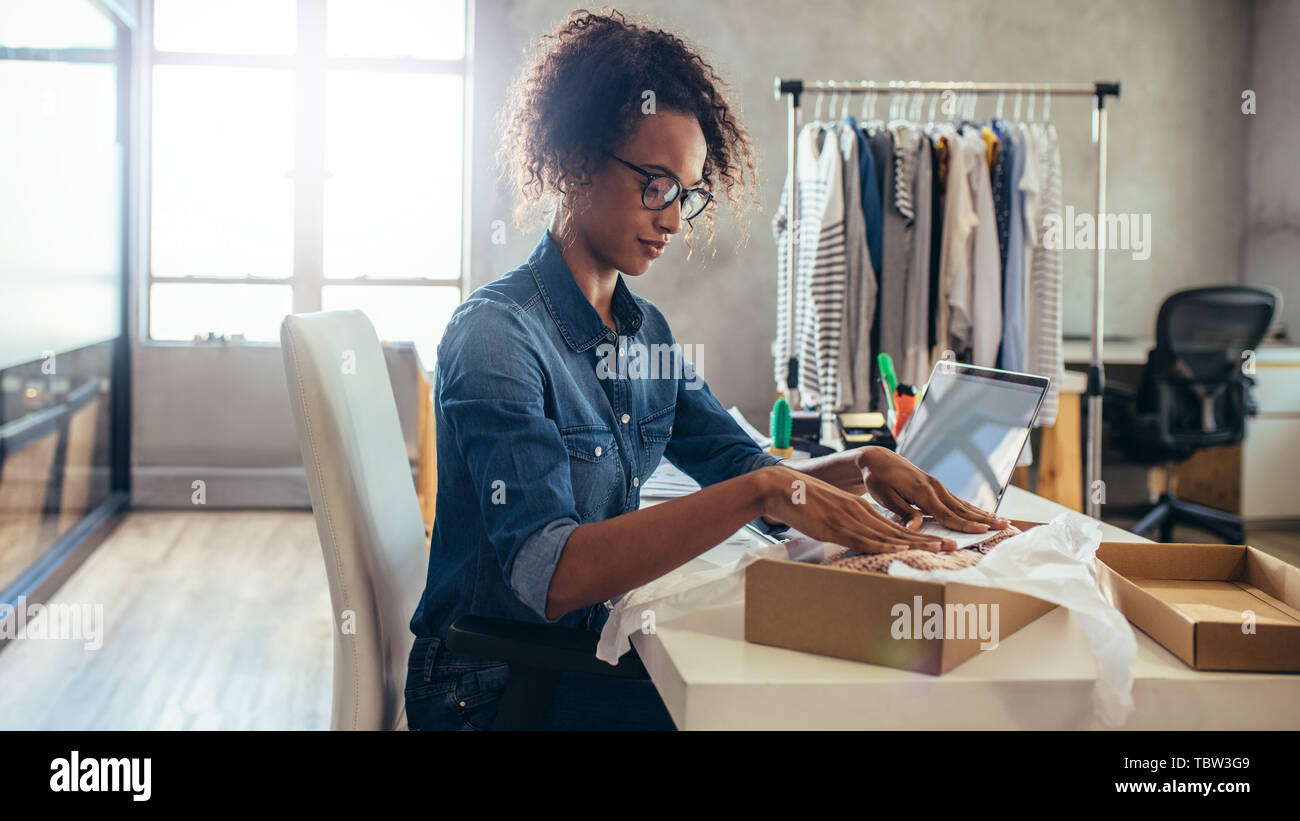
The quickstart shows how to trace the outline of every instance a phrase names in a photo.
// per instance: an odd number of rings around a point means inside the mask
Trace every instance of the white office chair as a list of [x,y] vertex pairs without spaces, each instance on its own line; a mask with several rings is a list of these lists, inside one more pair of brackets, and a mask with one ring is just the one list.
[[404,690],[409,652],[414,640],[408,623],[425,586],[429,550],[383,351],[370,321],[359,309],[286,316],[280,331],[288,388],[333,603],[334,666],[331,729],[351,730],[406,729]]

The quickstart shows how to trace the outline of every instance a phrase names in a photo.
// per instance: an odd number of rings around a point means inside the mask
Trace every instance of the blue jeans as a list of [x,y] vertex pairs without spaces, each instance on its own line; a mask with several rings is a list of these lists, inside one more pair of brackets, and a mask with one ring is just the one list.
[[[490,730],[510,674],[509,664],[455,653],[445,648],[440,637],[417,637],[410,653],[405,691],[407,722],[410,730]],[[539,717],[538,730],[675,730],[674,724],[651,681],[629,680],[560,672]]]

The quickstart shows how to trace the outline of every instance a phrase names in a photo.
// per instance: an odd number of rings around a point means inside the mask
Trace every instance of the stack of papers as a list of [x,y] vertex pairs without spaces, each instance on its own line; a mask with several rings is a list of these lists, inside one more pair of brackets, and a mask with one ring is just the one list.
[[641,487],[640,496],[650,498],[676,498],[691,493],[700,489],[700,485],[693,479],[670,463],[666,458],[661,458],[659,466]]

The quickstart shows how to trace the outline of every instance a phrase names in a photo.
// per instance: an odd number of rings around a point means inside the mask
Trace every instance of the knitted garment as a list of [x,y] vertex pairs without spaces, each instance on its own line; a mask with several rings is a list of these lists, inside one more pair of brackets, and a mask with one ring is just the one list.
[[1012,524],[996,533],[980,543],[954,551],[937,553],[919,549],[912,549],[890,553],[860,553],[847,548],[843,548],[828,556],[821,564],[845,569],[868,572],[887,573],[889,565],[894,561],[900,561],[909,566],[922,571],[952,569],[958,569],[974,565],[995,545],[1022,532]]

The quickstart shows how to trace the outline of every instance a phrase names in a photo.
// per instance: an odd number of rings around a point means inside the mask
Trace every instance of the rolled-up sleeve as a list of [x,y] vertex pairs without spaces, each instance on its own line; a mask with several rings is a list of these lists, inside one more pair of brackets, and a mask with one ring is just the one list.
[[545,616],[550,583],[568,537],[580,524],[573,497],[567,451],[556,424],[544,414],[543,371],[533,352],[538,348],[507,305],[489,300],[475,300],[462,306],[448,326],[438,350],[437,400],[441,422],[448,425],[464,458],[483,519],[487,536],[497,556],[506,584],[527,607],[548,623],[557,622]]

